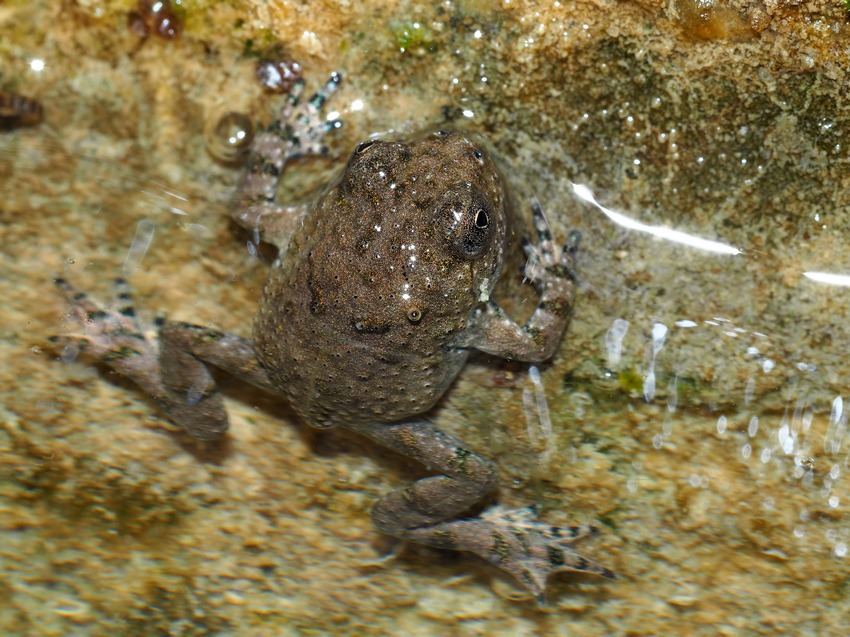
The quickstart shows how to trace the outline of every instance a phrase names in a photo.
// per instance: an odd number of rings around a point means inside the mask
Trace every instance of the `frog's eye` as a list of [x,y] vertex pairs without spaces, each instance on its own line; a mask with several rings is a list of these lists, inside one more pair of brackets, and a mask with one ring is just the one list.
[[360,155],[370,147],[376,143],[376,140],[366,140],[368,141],[361,142],[355,149],[354,153]]
[[459,256],[465,259],[475,259],[486,251],[491,244],[493,235],[492,216],[493,212],[491,204],[483,194],[477,191],[473,191],[460,197],[455,197],[445,203],[441,210],[444,220],[448,223],[447,232],[452,250]]

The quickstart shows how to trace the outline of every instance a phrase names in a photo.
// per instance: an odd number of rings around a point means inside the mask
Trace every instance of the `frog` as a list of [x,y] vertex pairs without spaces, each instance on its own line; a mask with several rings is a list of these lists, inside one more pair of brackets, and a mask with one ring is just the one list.
[[[495,504],[477,515],[470,512],[499,490],[498,466],[425,417],[448,390],[474,350],[513,361],[542,362],[554,355],[573,313],[579,234],[573,232],[562,246],[555,242],[540,204],[531,204],[534,242],[522,237],[517,208],[502,170],[482,143],[465,131],[440,129],[398,141],[371,138],[357,145],[339,176],[314,203],[297,206],[279,204],[276,191],[287,164],[298,156],[327,154],[324,137],[342,123],[322,116],[323,107],[342,79],[337,72],[310,98],[302,102],[304,80],[297,81],[276,119],[255,140],[237,191],[231,218],[247,231],[254,248],[264,241],[277,247],[249,338],[159,316],[151,327],[141,323],[127,280],[118,279],[116,301],[105,305],[59,276],[55,281],[67,299],[76,330],[56,339],[70,359],[79,352],[101,362],[145,390],[168,419],[195,440],[216,442],[226,434],[229,418],[209,368],[216,367],[286,401],[306,424],[322,429],[339,426],[428,467],[430,474],[382,497],[371,510],[377,530],[405,541],[476,554],[510,575],[542,605],[550,575],[562,571],[583,571],[616,580],[614,571],[573,551],[572,542],[599,531],[591,525],[552,526],[540,520],[536,506],[511,509]],[[540,299],[525,324],[516,323],[492,298],[512,250],[527,257],[522,273],[536,288]]]

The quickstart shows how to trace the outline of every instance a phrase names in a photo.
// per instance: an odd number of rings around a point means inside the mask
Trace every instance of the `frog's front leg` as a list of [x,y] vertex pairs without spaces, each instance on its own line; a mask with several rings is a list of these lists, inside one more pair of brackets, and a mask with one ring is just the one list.
[[479,517],[457,518],[498,486],[498,474],[492,463],[470,450],[459,440],[426,421],[418,419],[394,424],[359,425],[350,427],[384,446],[427,465],[442,474],[424,478],[384,497],[373,507],[372,520],[381,531],[400,538],[440,548],[467,551],[477,554],[513,576],[534,595],[538,602],[543,603],[547,577],[553,573],[566,570],[592,572],[611,579],[616,578],[612,571],[574,553],[568,544],[596,530],[588,526],[553,527],[536,520],[532,508],[509,510],[494,506]]
[[266,241],[282,247],[301,222],[307,211],[307,206],[282,206],[276,200],[276,191],[287,161],[303,155],[326,155],[328,149],[322,142],[324,134],[343,125],[339,120],[322,119],[322,107],[338,86],[341,80],[340,73],[333,73],[328,81],[311,97],[305,102],[301,102],[304,85],[303,79],[296,82],[278,116],[254,141],[244,174],[240,183],[232,216],[235,222],[254,234],[253,242]]
[[536,201],[531,207],[538,238],[537,244],[526,244],[525,249],[528,259],[525,268],[525,277],[537,287],[540,293],[539,304],[524,326],[513,321],[495,302],[489,301],[474,318],[474,327],[461,336],[456,345],[473,348],[508,359],[530,362],[540,362],[552,356],[561,340],[572,314],[575,285],[575,263],[581,233],[572,232],[565,246],[557,246],[554,242],[542,209]]
[[100,361],[139,386],[155,400],[169,420],[197,439],[208,440],[219,438],[227,429],[228,421],[224,404],[206,364],[218,367],[267,391],[274,392],[274,386],[257,360],[251,342],[241,337],[186,323],[169,322],[160,317],[149,330],[137,316],[126,282],[122,279],[116,280],[116,302],[108,306],[75,289],[64,279],[58,277],[55,281],[70,305],[69,320],[78,325],[78,331],[52,340],[62,346],[62,359],[72,359],[81,354]]

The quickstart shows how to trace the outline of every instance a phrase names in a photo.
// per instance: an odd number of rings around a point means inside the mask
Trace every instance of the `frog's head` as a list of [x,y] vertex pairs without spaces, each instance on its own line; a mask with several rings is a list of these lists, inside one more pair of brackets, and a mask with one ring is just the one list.
[[408,142],[366,141],[357,147],[337,185],[328,192],[322,209],[328,212],[327,258],[320,263],[315,257],[318,246],[313,247],[314,276],[322,278],[318,270],[332,267],[337,289],[348,300],[343,311],[350,311],[355,330],[368,334],[404,333],[406,342],[431,329],[448,335],[464,328],[471,310],[487,300],[502,269],[508,225],[508,197],[498,168],[483,148],[463,133],[438,131]]

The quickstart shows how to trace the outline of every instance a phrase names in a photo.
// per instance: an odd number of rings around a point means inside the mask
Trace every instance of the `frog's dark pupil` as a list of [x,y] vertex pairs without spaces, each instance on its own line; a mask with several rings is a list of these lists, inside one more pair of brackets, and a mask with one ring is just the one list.
[[483,229],[488,227],[489,223],[489,219],[487,213],[482,209],[478,209],[475,213],[474,223],[476,228]]

